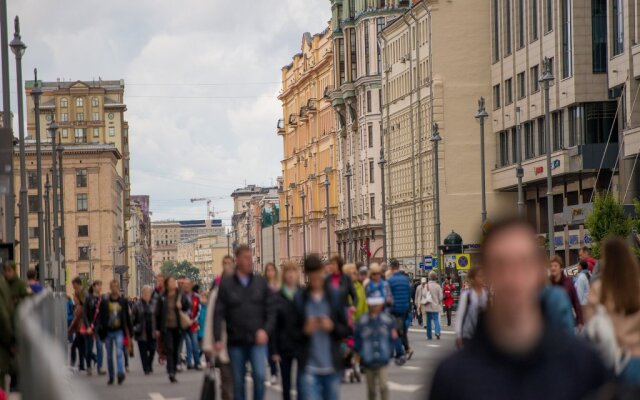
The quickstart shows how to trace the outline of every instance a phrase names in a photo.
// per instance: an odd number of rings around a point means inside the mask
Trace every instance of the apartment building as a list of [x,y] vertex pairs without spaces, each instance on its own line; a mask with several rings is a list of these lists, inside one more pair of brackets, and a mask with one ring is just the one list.
[[338,189],[338,218],[336,229],[339,253],[349,260],[369,262],[373,260],[383,261],[381,177],[378,161],[382,144],[382,57],[377,36],[389,22],[409,9],[411,1],[405,0],[344,1],[332,0],[332,30],[335,86],[327,93],[337,114],[336,119],[337,171],[340,178]]
[[130,217],[126,224],[129,250],[128,255],[129,278],[128,281],[127,294],[136,295],[140,295],[142,286],[154,282],[152,266],[151,228],[149,206],[149,196],[143,195],[132,195]]
[[331,31],[329,27],[323,32],[313,35],[306,33],[302,36],[301,52],[295,55],[291,63],[282,69],[282,90],[279,98],[282,103],[283,118],[278,121],[278,135],[283,137],[284,156],[282,162],[283,184],[279,202],[287,207],[280,230],[280,242],[286,247],[279,252],[282,262],[287,254],[291,260],[301,261],[305,252],[321,254],[326,259],[337,252],[336,237],[337,194],[338,190],[335,136],[336,116],[330,100],[326,95],[333,86],[333,47]]
[[156,273],[160,272],[160,269],[163,263],[167,261],[178,262],[178,244],[180,241],[181,226],[179,221],[154,221],[151,225],[152,253],[152,259],[153,271]]
[[[624,93],[631,87],[625,68],[613,66],[631,63],[631,51],[627,48],[626,56],[619,57],[618,41],[625,35],[616,30],[628,25],[617,13],[618,6],[630,12],[632,1],[594,0],[586,2],[567,0],[491,0],[491,47],[492,111],[490,115],[496,140],[496,163],[492,174],[494,189],[504,191],[514,191],[517,183],[515,162],[518,153],[522,156],[524,191],[527,217],[543,234],[548,231],[547,207],[553,207],[555,237],[547,238],[567,263],[575,262],[578,248],[591,240],[583,225],[595,191],[610,190],[619,195],[627,181],[618,174],[629,164],[619,158],[626,109]],[[550,88],[550,144],[544,130],[544,91],[540,82],[546,56],[554,78]],[[547,143],[551,149],[553,185],[553,204],[547,204],[546,192],[547,167],[546,163]],[[521,138],[521,147],[516,146],[518,133]],[[623,91],[618,89],[623,82],[628,82]]]
[[[479,98],[491,94],[491,76],[485,60],[490,51],[490,45],[486,38],[489,34],[490,13],[483,2],[448,2],[416,1],[412,8],[389,24],[380,34],[383,57],[383,119],[385,170],[385,190],[387,218],[386,232],[388,257],[398,259],[409,272],[419,272],[417,267],[425,255],[436,256],[439,243],[435,243],[434,148],[430,139],[433,135],[433,124],[437,123],[441,140],[438,151],[439,169],[441,239],[454,230],[469,244],[478,244],[482,221],[481,188],[481,169],[479,125],[475,118]],[[516,206],[513,196],[494,193],[491,182],[487,184],[487,202],[489,216],[497,211]],[[484,144],[487,156],[484,165],[494,165],[495,138],[488,134]]]
[[177,257],[178,261],[187,261],[198,268],[204,287],[209,287],[215,277],[221,275],[222,271],[222,260],[228,253],[228,243],[226,234],[207,234],[193,238],[178,244]]

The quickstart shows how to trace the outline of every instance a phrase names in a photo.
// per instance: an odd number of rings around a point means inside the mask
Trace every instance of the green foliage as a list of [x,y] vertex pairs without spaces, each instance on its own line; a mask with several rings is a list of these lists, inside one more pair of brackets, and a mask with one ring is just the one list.
[[192,280],[196,284],[202,284],[201,280],[200,273],[199,269],[187,261],[187,260],[176,263],[169,261],[165,261],[161,267],[161,273],[165,276],[172,276],[176,278],[180,276],[184,276]]
[[[640,221],[636,219],[632,219],[624,214],[624,206],[610,193],[597,193],[593,203],[593,209],[586,219],[585,225],[594,241],[592,248],[593,257],[600,258],[600,245],[603,240],[610,236],[619,236],[624,238],[628,237],[634,227],[638,225]],[[640,210],[640,206],[636,201],[636,209]]]

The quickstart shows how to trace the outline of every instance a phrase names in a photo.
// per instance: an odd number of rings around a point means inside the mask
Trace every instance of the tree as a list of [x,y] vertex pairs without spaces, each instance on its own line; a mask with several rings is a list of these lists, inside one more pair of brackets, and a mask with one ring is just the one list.
[[[600,245],[603,240],[610,236],[619,236],[626,239],[629,235],[634,225],[638,225],[638,221],[625,215],[624,208],[617,199],[610,193],[600,193],[596,194],[593,204],[593,208],[585,220],[585,225],[594,241],[592,248],[593,257],[600,258]],[[636,202],[636,208],[640,207]]]
[[196,284],[200,285],[201,283],[200,270],[187,261],[185,260],[180,262],[176,263],[172,261],[166,261],[162,264],[161,268],[161,272],[165,277],[170,276],[177,278],[183,276],[191,280]]

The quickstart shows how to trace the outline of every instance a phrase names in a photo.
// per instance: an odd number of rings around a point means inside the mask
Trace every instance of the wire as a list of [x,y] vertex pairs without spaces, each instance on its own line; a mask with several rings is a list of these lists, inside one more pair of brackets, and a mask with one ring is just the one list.
[[126,85],[129,86],[234,86],[265,85],[280,84],[283,82],[239,82],[227,82],[205,83],[147,83],[137,82],[133,83],[127,82]]
[[267,95],[251,96],[186,96],[164,95],[125,95],[125,98],[155,98],[178,99],[221,99],[226,100],[247,99],[251,99],[263,97]]
[[[632,178],[634,174],[637,161],[640,154],[640,150],[639,148],[636,154],[634,162],[625,191],[624,197],[622,199],[623,205],[626,198],[631,182]],[[638,85],[638,86],[631,109],[632,111],[635,107],[635,105],[638,98],[638,94],[640,93],[640,85]],[[626,124],[629,125],[630,121],[629,119]],[[630,115],[629,118],[630,120]]]

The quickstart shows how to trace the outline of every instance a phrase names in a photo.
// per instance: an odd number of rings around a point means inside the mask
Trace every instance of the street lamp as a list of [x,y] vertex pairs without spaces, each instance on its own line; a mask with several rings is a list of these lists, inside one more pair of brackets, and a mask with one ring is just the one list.
[[[0,66],[2,78],[2,125],[6,130],[6,139],[7,147],[3,149],[7,154],[6,164],[1,167],[7,169],[2,172],[8,174],[8,188],[6,187],[4,211],[4,219],[6,236],[4,242],[8,244],[15,250],[15,214],[14,193],[15,189],[13,171],[13,133],[11,125],[10,88],[8,42],[7,4],[6,0],[0,0]],[[21,268],[21,274],[23,269],[26,277],[26,268]]]
[[276,262],[275,248],[275,239],[276,241],[275,234],[275,206],[273,203],[271,206],[271,215],[272,245],[272,254],[274,265],[277,261]]
[[553,214],[553,194],[551,148],[552,150],[551,141],[552,139],[550,129],[550,105],[549,90],[550,82],[554,80],[553,73],[551,69],[551,60],[547,57],[545,57],[543,62],[544,68],[543,75],[539,78],[539,82],[543,84],[544,92],[544,101],[545,121],[544,125],[546,144],[547,184],[547,191],[546,195],[547,199],[547,206],[549,253],[550,256],[555,255],[554,233]]
[[489,116],[485,109],[485,101],[484,97],[480,97],[478,104],[478,110],[475,116],[475,118],[479,120],[480,124],[480,139],[481,145],[480,149],[481,165],[481,183],[482,205],[482,211],[481,213],[483,226],[487,219],[486,198],[486,190],[485,163],[485,143],[484,139],[485,131],[485,119]]
[[[59,183],[57,165],[57,142],[57,132],[58,126],[55,120],[55,116],[53,116],[52,121],[49,127],[52,145],[52,185],[53,193],[52,191],[53,203],[53,237],[54,259],[57,267],[58,275],[58,282],[59,288],[63,287],[64,283],[61,271],[60,258],[59,224],[58,220],[59,214],[59,208],[58,187]],[[36,116],[36,121],[39,119]]]
[[347,179],[347,193],[348,215],[348,240],[349,248],[347,254],[347,258],[348,262],[352,262],[353,250],[353,243],[352,220],[351,195],[351,181],[352,173],[351,166],[349,162],[347,162],[345,176]]
[[46,175],[45,192],[44,198],[45,202],[45,254],[47,269],[47,273],[46,277],[50,279],[52,278],[51,263],[50,264],[51,256],[51,227],[50,204],[50,194],[51,186],[49,180],[49,174]]
[[[433,123],[432,136],[430,140],[433,144],[434,172],[433,170],[435,187],[434,194],[434,208],[435,218],[434,227],[435,249],[435,253],[439,261],[440,229],[440,204],[439,181],[439,156],[438,147],[439,143],[442,139],[439,133],[439,128],[437,123]],[[440,281],[441,267],[442,263],[438,262],[438,281]]]
[[300,196],[302,204],[302,222],[303,244],[303,259],[306,259],[306,226],[305,205],[305,201],[306,195],[304,191],[304,185],[301,189],[301,191]]
[[230,243],[231,231],[228,231],[226,237],[227,235],[227,254],[231,254],[230,249]]
[[287,194],[285,202],[286,216],[286,242],[287,256],[287,260],[290,260],[290,246],[289,233],[290,235],[289,228],[289,208],[290,206],[288,198],[288,194]]
[[[384,169],[387,162],[384,157],[384,148],[380,148],[380,159],[378,163],[380,167],[381,173],[382,197],[381,208],[382,206],[382,223],[383,255],[383,262],[387,262],[387,247],[386,224],[386,198],[385,177],[385,173]],[[417,270],[414,271],[414,276],[418,275],[417,274]],[[414,265],[414,269],[418,267]]]
[[330,201],[329,186],[330,188],[329,174],[332,168],[328,167],[325,170],[325,181],[324,181],[326,201],[326,216],[327,238],[327,260],[331,259],[331,235],[330,228],[331,230],[330,219]]
[[515,153],[516,161],[516,169],[517,185],[518,195],[517,200],[518,214],[520,218],[524,218],[524,204],[523,181],[524,171],[522,166],[521,143],[521,112],[520,107],[516,107],[516,155]]
[[36,163],[37,197],[37,208],[39,252],[39,261],[41,273],[43,270],[45,261],[44,244],[44,226],[42,182],[42,160],[40,118],[40,98],[42,94],[42,90],[37,75],[37,69],[34,69],[34,76],[35,82],[34,87],[31,92],[33,98],[35,111],[35,125],[36,147]]
[[[22,74],[22,58],[26,50],[26,46],[21,40],[19,21],[19,17],[16,16],[14,23],[14,38],[10,43],[10,47],[15,56],[16,64],[17,86],[19,126],[20,189],[19,193],[20,243],[20,257],[22,266],[20,269],[20,275],[25,280],[29,263],[28,211],[27,180],[25,146],[24,117]],[[40,260],[39,272],[41,280],[44,277],[43,260]],[[42,251],[42,246],[39,250]]]
[[59,186],[60,208],[60,234],[59,232],[60,250],[61,258],[60,262],[62,271],[65,273],[65,278],[64,282],[66,283],[66,246],[65,223],[64,188],[64,169],[63,158],[64,146],[62,146],[62,140],[60,144],[57,148],[57,150],[59,173]]

